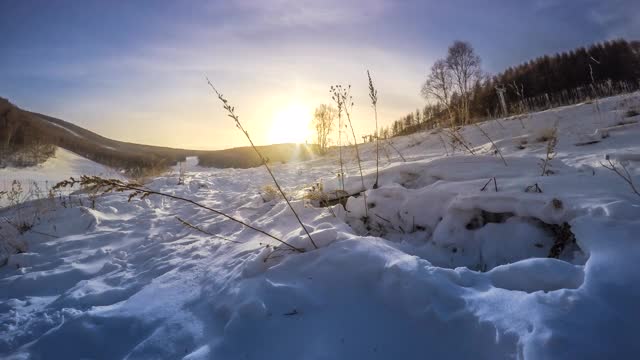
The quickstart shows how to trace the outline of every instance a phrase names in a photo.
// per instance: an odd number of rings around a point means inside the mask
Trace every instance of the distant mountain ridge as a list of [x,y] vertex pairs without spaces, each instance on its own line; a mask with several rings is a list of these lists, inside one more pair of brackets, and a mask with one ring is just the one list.
[[[0,165],[6,165],[16,159],[25,159],[23,166],[42,162],[48,158],[47,153],[41,156],[37,154],[49,146],[58,146],[101,164],[128,171],[173,165],[189,156],[198,156],[200,166],[224,168],[248,168],[260,165],[260,159],[250,147],[243,147],[213,151],[180,149],[158,146],[137,144],[110,139],[66,121],[43,114],[20,109],[4,98],[0,98]],[[264,156],[272,162],[285,162],[308,159],[313,155],[309,147],[295,144],[278,144],[259,147]]]

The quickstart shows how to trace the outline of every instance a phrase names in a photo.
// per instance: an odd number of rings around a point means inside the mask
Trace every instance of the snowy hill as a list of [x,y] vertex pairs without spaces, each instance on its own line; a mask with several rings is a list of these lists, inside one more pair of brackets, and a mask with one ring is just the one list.
[[[115,359],[420,359],[424,358],[481,359],[567,359],[635,358],[640,350],[636,335],[640,328],[638,260],[640,256],[640,198],[621,177],[601,166],[606,157],[640,183],[640,118],[631,111],[640,109],[639,93],[558,109],[466,127],[460,131],[476,155],[453,150],[445,132],[425,132],[391,140],[407,161],[403,161],[389,143],[381,143],[379,187],[375,190],[375,144],[363,145],[366,194],[348,198],[346,211],[339,205],[317,208],[317,200],[334,199],[341,186],[336,175],[341,170],[335,151],[322,158],[295,164],[277,164],[273,169],[319,248],[314,249],[284,201],[269,194],[270,177],[263,168],[210,170],[190,164],[182,186],[175,175],[154,179],[149,188],[190,199],[244,220],[306,252],[294,254],[266,236],[190,204],[156,196],[127,202],[127,194],[110,194],[98,199],[95,209],[84,207],[63,208],[44,214],[40,222],[20,239],[28,245],[23,253],[12,255],[0,273],[0,355],[6,358]],[[346,193],[356,195],[362,190],[353,148],[344,150],[347,161]],[[181,218],[231,242],[183,226],[175,217]],[[547,156],[556,125],[557,143],[544,170],[540,165]],[[495,142],[507,165],[491,145]]]
[[[46,192],[52,186],[58,182],[67,179],[71,176],[78,177],[81,175],[94,175],[112,178],[121,178],[122,176],[115,170],[87,159],[67,150],[61,148],[57,148],[54,157],[50,158],[42,164],[31,167],[16,168],[12,167],[0,168],[0,191],[9,191],[14,181],[20,182],[25,191],[24,197],[27,199],[34,194],[30,194],[30,189],[35,186]],[[0,198],[0,207],[6,204],[6,198]]]
[[[260,166],[260,160],[249,146],[220,150],[190,150],[131,143],[110,139],[66,121],[42,114],[23,110],[0,96],[0,168],[6,165],[14,166],[24,164],[29,166],[41,163],[49,157],[48,153],[35,147],[54,146],[68,150],[100,164],[127,171],[129,175],[138,176],[142,172],[157,173],[159,169],[163,169],[184,160],[187,156],[197,156],[201,165],[209,167],[226,168],[230,167],[241,168]],[[273,162],[288,162],[310,159],[312,155],[311,149],[295,144],[273,144],[260,147],[263,155]],[[133,127],[128,131],[141,131]]]

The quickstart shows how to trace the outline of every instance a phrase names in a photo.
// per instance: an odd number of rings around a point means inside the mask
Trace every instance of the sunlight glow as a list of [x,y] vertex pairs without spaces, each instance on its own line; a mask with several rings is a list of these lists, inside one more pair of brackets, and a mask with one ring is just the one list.
[[272,120],[272,124],[270,129],[268,138],[270,142],[274,144],[281,143],[303,143],[311,136],[310,125],[312,118],[312,110],[298,103],[293,103],[276,113]]

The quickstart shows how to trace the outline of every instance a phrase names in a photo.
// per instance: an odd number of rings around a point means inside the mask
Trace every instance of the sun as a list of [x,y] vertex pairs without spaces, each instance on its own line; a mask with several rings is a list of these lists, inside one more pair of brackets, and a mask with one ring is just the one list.
[[310,109],[298,103],[294,103],[287,106],[277,112],[273,118],[268,137],[269,141],[273,144],[282,143],[303,143],[310,137],[310,125],[312,114]]

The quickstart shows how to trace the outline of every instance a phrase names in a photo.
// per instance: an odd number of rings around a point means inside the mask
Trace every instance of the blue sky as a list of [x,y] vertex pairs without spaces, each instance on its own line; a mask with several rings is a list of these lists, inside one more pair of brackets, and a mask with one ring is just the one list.
[[482,58],[484,70],[493,73],[537,56],[616,37],[640,38],[640,1],[621,0],[605,1],[576,0],[496,1],[331,0],[321,1],[264,0],[196,1],[28,1],[1,0],[0,5],[0,95],[25,108],[56,116],[116,139],[168,146],[212,149],[246,145],[208,89],[204,78],[206,74],[235,105],[246,127],[260,144],[301,138],[293,118],[307,117],[317,104],[330,102],[328,86],[335,83],[353,84],[356,131],[363,134],[372,131],[372,115],[367,96],[366,69],[370,69],[379,90],[380,121],[385,124],[425,103],[419,96],[419,88],[432,61],[442,56],[453,39],[470,41]]

